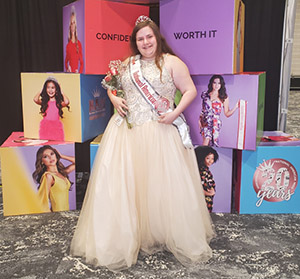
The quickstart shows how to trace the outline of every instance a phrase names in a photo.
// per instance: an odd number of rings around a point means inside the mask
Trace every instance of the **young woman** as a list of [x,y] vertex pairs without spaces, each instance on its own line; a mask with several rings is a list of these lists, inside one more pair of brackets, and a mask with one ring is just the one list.
[[[112,117],[103,136],[94,164],[80,216],[71,246],[71,254],[84,257],[87,262],[117,270],[127,268],[135,264],[140,250],[150,254],[165,249],[173,253],[180,262],[187,265],[208,260],[213,254],[208,244],[214,233],[202,190],[199,189],[200,179],[194,150],[185,148],[177,129],[172,123],[196,96],[196,90],[186,66],[172,51],[160,33],[156,24],[147,17],[142,16],[138,20],[131,36],[131,44],[133,56],[124,61],[121,80],[125,98],[116,97],[110,89],[107,93],[118,113]],[[148,83],[147,88],[148,92],[154,90],[163,104],[168,104],[170,112],[163,111],[157,112],[141,93],[142,75]],[[183,96],[178,106],[174,110],[174,96],[177,88],[182,92]],[[119,116],[126,116],[132,128],[128,128],[126,121],[116,122]],[[156,104],[157,108],[166,107]]]
[[[32,175],[35,181],[39,184],[38,189],[38,196],[41,201],[44,208],[45,212],[52,211],[62,211],[69,210],[69,192],[71,184],[68,178],[69,173],[75,170],[75,158],[72,156],[68,156],[60,154],[56,149],[49,145],[45,145],[38,150],[36,156],[36,161],[35,165],[36,169]],[[60,162],[60,159],[70,160],[71,164],[66,167]]]
[[40,106],[40,113],[42,114],[43,118],[40,123],[39,132],[39,139],[53,140],[64,141],[64,130],[62,122],[61,123],[60,118],[63,118],[63,108],[66,107],[69,109],[69,100],[67,96],[62,92],[57,80],[53,77],[49,77],[44,83],[42,91],[36,94],[34,98],[34,102]]
[[210,79],[208,86],[208,90],[201,95],[202,101],[202,109],[199,120],[199,126],[203,139],[203,145],[219,146],[219,136],[222,124],[220,118],[223,107],[224,110],[224,116],[229,117],[239,108],[239,102],[237,102],[233,109],[230,110],[229,105],[229,99],[226,90],[224,78],[220,75],[213,75]]
[[67,72],[78,73],[82,73],[83,71],[83,62],[82,47],[81,43],[78,39],[77,28],[77,24],[75,8],[73,6],[72,9],[70,16],[69,29],[68,39],[68,43],[66,47],[66,51],[65,66]]

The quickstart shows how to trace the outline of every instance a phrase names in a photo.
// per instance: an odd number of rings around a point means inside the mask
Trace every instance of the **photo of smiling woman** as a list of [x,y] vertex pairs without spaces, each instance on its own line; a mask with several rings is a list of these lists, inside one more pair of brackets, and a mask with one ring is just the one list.
[[[71,183],[68,176],[71,172],[75,170],[75,157],[66,155],[60,154],[58,150],[49,145],[46,145],[40,148],[39,148],[36,155],[35,170],[32,175],[35,182],[39,184],[37,193],[38,197],[41,202],[45,212],[49,212],[64,211],[69,210],[69,192],[71,188]],[[71,163],[66,168],[61,161],[59,161],[62,159],[69,161]]]
[[224,114],[227,118],[233,115],[233,114],[239,107],[239,100],[231,110],[229,107],[229,98],[226,90],[224,78],[220,75],[213,75],[210,79],[208,86],[208,90],[202,93],[201,97],[202,99],[202,109],[199,120],[199,126],[200,132],[203,138],[203,145],[219,146],[219,136],[222,124],[220,117],[221,116],[222,108],[224,109]]
[[[120,76],[120,85],[124,94],[124,99],[108,87],[107,93],[117,113],[113,115],[104,133],[96,155],[79,218],[70,249],[71,255],[83,257],[87,263],[103,266],[115,271],[128,268],[137,262],[139,253],[153,254],[159,251],[168,250],[185,266],[209,260],[213,254],[209,244],[214,234],[209,213],[207,209],[203,191],[199,186],[201,182],[194,150],[185,146],[179,133],[173,123],[197,96],[197,91],[185,63],[175,55],[161,34],[158,27],[149,17],[143,15],[138,18],[131,34],[132,55],[123,61],[118,72]],[[174,100],[177,89],[183,94],[178,106],[174,107]],[[141,86],[147,81],[147,97]],[[128,121],[118,121],[121,118],[126,116]]]
[[68,30],[69,30],[68,35],[68,43],[66,47],[66,49],[65,68],[67,72],[76,73],[82,73],[83,71],[83,64],[82,45],[78,38],[77,26],[77,22],[75,8],[76,7],[72,6],[69,23]]
[[36,104],[40,105],[40,113],[42,114],[43,118],[40,123],[39,132],[39,139],[53,140],[64,141],[64,131],[63,124],[59,118],[63,118],[63,108],[66,107],[69,109],[69,101],[68,96],[64,95],[58,82],[54,77],[48,77],[43,86],[42,91],[36,94],[33,100]]

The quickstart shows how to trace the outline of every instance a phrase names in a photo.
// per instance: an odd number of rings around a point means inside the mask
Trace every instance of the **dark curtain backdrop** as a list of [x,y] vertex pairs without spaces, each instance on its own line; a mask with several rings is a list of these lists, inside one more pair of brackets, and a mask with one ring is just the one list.
[[[71,0],[1,0],[0,4],[1,64],[0,86],[1,98],[0,114],[1,112],[0,145],[14,131],[23,131],[20,72],[42,72],[63,71],[62,7],[74,1]],[[245,46],[245,71],[267,71],[267,77],[265,120],[265,130],[274,130],[277,126],[277,115],[281,51],[283,19],[285,0],[243,0],[246,7]],[[158,10],[158,5],[152,5],[150,14],[158,24],[159,19]],[[77,146],[77,151],[88,148],[88,143]],[[89,160],[84,150],[81,162]],[[81,166],[84,171],[88,163]]]
[[246,9],[245,16],[245,50],[244,71],[266,71],[266,86],[265,103],[264,126],[264,130],[276,130],[277,128],[278,105],[280,76],[283,27],[284,18],[285,0],[243,0]]

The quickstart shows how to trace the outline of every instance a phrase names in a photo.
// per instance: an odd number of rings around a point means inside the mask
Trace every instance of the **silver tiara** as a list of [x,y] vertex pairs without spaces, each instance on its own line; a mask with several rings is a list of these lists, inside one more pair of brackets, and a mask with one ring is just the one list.
[[148,16],[142,15],[138,17],[135,23],[135,25],[140,24],[138,23],[146,22],[147,21],[152,22],[152,21]]
[[55,77],[51,76],[50,76],[45,80],[48,81],[53,81],[57,83],[58,83],[57,79]]

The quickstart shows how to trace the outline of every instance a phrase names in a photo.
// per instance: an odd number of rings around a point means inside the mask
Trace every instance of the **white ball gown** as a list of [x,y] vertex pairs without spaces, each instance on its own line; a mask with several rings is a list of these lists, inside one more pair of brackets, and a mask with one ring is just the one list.
[[[86,262],[99,266],[105,266],[111,270],[118,271],[129,267],[135,264],[140,250],[150,254],[164,249],[170,251],[182,264],[187,265],[207,260],[213,255],[209,244],[214,232],[205,201],[194,150],[185,148],[175,126],[158,123],[156,115],[140,94],[138,90],[131,81],[127,65],[122,75],[122,84],[125,94],[129,110],[128,121],[134,126],[130,130],[124,120],[119,127],[115,123],[116,114],[112,117],[102,138],[94,163],[80,215],[70,249],[71,255],[83,257]],[[162,78],[154,61],[141,61],[142,73],[159,94],[169,99],[172,108],[176,89],[172,77],[166,69],[162,66]]]

